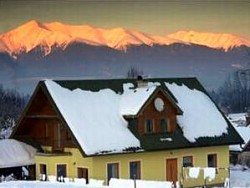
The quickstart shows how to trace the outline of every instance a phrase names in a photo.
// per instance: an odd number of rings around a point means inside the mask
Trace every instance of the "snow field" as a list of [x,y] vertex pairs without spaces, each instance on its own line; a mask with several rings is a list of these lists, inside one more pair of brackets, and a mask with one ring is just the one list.
[[[121,188],[134,188],[134,184],[133,180],[113,179],[112,179],[109,186],[87,185],[69,182],[69,183],[50,182],[36,181],[16,181],[4,182],[0,183],[0,188],[60,188],[58,187],[67,188]],[[230,180],[228,183],[228,178],[225,183],[225,187],[223,188],[249,188],[250,186],[250,169],[245,169],[241,166],[239,165],[237,166],[233,166],[231,167],[230,176]],[[170,182],[164,182],[148,181],[136,180],[137,184],[137,188],[168,188],[172,188]],[[190,174],[195,173],[193,174],[195,177],[199,169],[197,168],[198,169],[193,168],[193,171],[188,173]],[[229,182],[230,186],[228,184]]]

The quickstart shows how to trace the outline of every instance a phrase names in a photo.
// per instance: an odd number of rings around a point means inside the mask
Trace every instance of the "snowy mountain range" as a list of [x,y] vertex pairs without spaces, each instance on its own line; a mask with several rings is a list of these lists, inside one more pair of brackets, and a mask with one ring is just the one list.
[[121,50],[121,49],[126,50],[128,46],[133,46],[145,45],[149,46],[158,45],[168,45],[176,43],[204,45],[211,48],[220,49],[227,51],[234,47],[245,46],[250,47],[250,40],[245,39],[231,34],[202,33],[193,31],[181,31],[165,36],[158,36],[147,34],[140,32],[121,28],[107,29],[97,28],[86,25],[73,26],[60,23],[61,22],[44,23],[40,23],[34,20],[33,20],[21,26],[6,33],[0,35],[0,51],[7,52],[12,55],[21,53],[22,52],[28,52],[41,45],[46,55],[50,53],[53,46],[61,47],[63,49],[73,42],[83,43],[95,46],[106,46],[114,49]]
[[69,25],[58,22],[46,23],[42,23],[32,20],[10,31],[0,34],[0,78],[3,84],[8,84],[19,88],[23,83],[27,84],[35,82],[42,78],[88,78],[111,78],[124,77],[130,66],[136,67],[143,71],[146,75],[154,77],[197,76],[207,87],[218,87],[218,79],[222,82],[227,74],[236,69],[248,66],[250,46],[250,40],[230,34],[208,33],[204,33],[192,31],[181,31],[165,36],[157,36],[122,28],[105,29],[101,28],[97,28],[87,25]]

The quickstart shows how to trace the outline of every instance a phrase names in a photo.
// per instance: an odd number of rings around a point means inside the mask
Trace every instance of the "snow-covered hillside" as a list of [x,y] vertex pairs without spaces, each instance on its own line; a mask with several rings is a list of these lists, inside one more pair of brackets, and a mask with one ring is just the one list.
[[0,52],[7,52],[13,56],[22,52],[28,52],[37,47],[41,47],[46,55],[50,53],[53,46],[59,47],[63,49],[72,43],[76,42],[83,43],[95,46],[105,46],[119,50],[125,50],[129,46],[148,45],[146,46],[159,45],[168,45],[176,43],[203,45],[212,48],[221,48],[226,51],[231,48],[244,45],[250,47],[250,40],[245,39],[234,35],[228,34],[201,33],[193,31],[180,31],[176,33],[165,36],[156,36],[143,33],[138,31],[121,28],[106,29],[93,27],[88,25],[69,25],[58,22],[46,23],[42,23],[32,20],[10,31],[0,35]]

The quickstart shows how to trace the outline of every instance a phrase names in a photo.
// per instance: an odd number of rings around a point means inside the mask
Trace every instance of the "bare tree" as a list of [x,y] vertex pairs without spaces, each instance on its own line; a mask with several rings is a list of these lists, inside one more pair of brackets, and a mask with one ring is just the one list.
[[129,67],[131,68],[127,71],[127,76],[126,74],[127,78],[137,78],[138,76],[142,76],[143,75],[143,71],[139,70],[135,67],[131,66],[133,67]]
[[220,107],[225,108],[230,112],[244,112],[250,110],[250,52],[249,48],[246,48],[245,58],[246,62],[247,62],[245,67],[235,71],[228,76],[223,85],[219,88],[217,92],[213,92],[212,94],[213,98],[217,103]]

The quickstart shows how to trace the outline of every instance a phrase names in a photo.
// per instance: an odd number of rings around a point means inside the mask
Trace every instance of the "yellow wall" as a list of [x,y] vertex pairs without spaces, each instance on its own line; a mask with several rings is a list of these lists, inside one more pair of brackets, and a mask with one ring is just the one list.
[[[39,180],[40,170],[39,164],[46,164],[47,166],[47,175],[56,175],[56,165],[59,164],[66,164],[67,166],[67,176],[73,178],[73,177],[77,177],[77,167],[87,168],[89,172],[89,176],[92,177],[92,158],[83,158],[82,155],[78,149],[72,148],[65,148],[64,152],[69,152],[72,154],[70,155],[62,155],[64,156],[56,155],[51,155],[50,153],[43,155],[45,154],[37,154],[35,158],[36,164],[36,176]],[[50,147],[46,148],[47,151],[50,151]]]
[[[140,160],[141,162],[142,179],[147,180],[155,180],[166,181],[166,159],[177,158],[178,162],[178,179],[180,180],[182,172],[182,157],[187,156],[193,156],[193,162],[194,166],[201,167],[207,167],[207,154],[217,154],[217,166],[223,168],[229,168],[229,159],[228,146],[222,146],[218,147],[211,147],[191,149],[185,149],[168,151],[154,152],[140,153],[134,154],[106,156],[101,156],[93,158],[93,169],[95,177],[101,179],[107,179],[106,167],[107,163],[115,162],[119,162],[119,170],[120,178],[129,178],[129,161]],[[186,186],[199,185],[204,185],[203,175],[201,172],[199,181],[192,179],[185,180],[184,182]],[[209,183],[217,183],[224,182],[224,178],[228,176],[228,171],[221,170],[216,179]]]
[[[129,178],[129,161],[141,161],[141,178],[145,180],[155,180],[166,181],[166,159],[173,158],[178,158],[178,179],[181,180],[183,176],[182,175],[182,157],[187,156],[193,156],[193,165],[197,167],[207,167],[207,154],[217,154],[217,166],[220,168],[229,168],[229,155],[228,146],[219,146],[215,147],[211,147],[197,148],[174,150],[151,152],[146,152],[140,153],[98,156],[94,157],[83,158],[81,154],[78,149],[65,149],[73,154],[70,156],[36,156],[37,174],[39,177],[39,169],[38,167],[40,163],[47,164],[47,169],[48,175],[56,175],[56,163],[63,163],[67,164],[67,173],[68,177],[77,177],[77,167],[84,167],[89,169],[89,177],[97,179],[107,180],[107,164],[112,163],[119,162],[119,177],[127,179]],[[184,183],[185,187],[195,185],[204,185],[203,173],[200,173],[199,180],[189,179],[184,179]],[[225,177],[228,177],[228,171],[224,170],[219,170],[215,180],[209,183],[215,184],[224,182]]]

